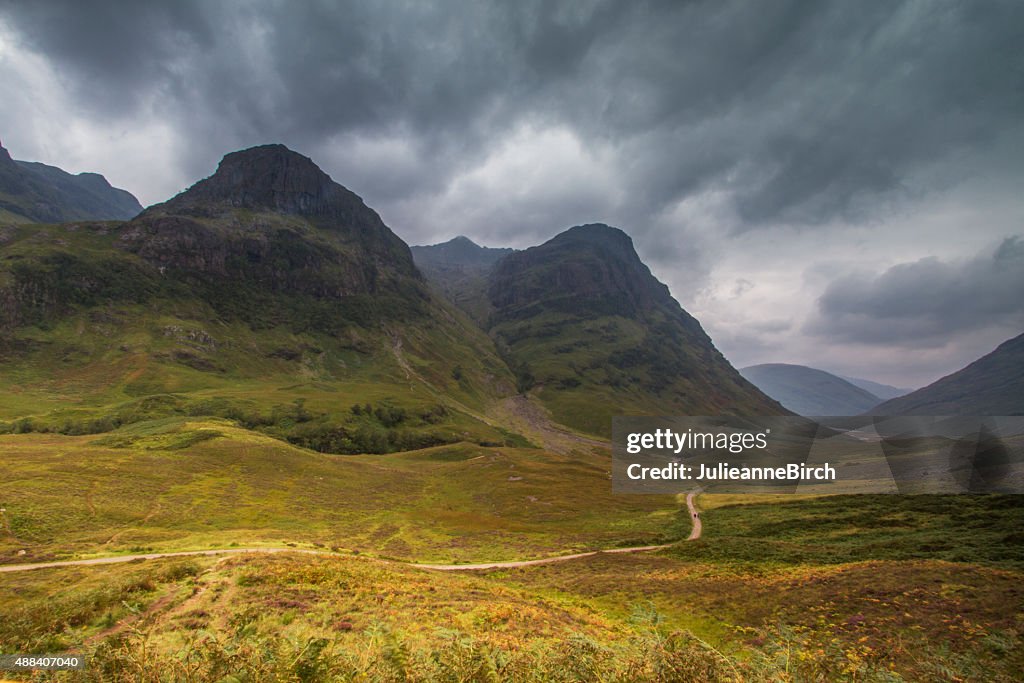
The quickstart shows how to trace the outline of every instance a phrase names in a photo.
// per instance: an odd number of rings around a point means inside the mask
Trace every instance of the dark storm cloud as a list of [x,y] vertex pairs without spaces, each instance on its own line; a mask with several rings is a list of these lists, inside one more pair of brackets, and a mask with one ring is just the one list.
[[1001,326],[1020,332],[1024,326],[1024,238],[1012,237],[1004,240],[996,249],[959,263],[945,262],[932,258],[897,265],[876,276],[849,276],[833,281],[818,302],[820,318],[811,324],[815,330],[836,340],[870,343],[887,343],[917,347],[946,344],[956,333],[976,331],[991,326]]
[[189,3],[120,2],[90,4],[67,0],[55,2],[22,3],[8,2],[0,3],[0,18],[8,18],[27,47],[46,55],[59,67],[63,83],[75,92],[80,103],[107,115],[127,114],[133,111],[138,94],[162,87],[185,76],[174,72],[174,66],[180,55],[209,49],[216,37],[199,7]]
[[[571,225],[603,221],[629,231],[641,256],[684,305],[699,311],[716,341],[744,362],[815,362],[895,384],[920,382],[941,366],[954,370],[1021,317],[1008,294],[1021,284],[991,253],[964,264],[950,258],[950,243],[970,250],[1019,231],[1024,155],[1024,4],[1018,0],[858,0],[693,0],[462,2],[113,0],[0,0],[0,135],[17,156],[103,172],[148,203],[163,200],[212,172],[223,153],[257,144],[279,141],[310,157],[374,208],[409,243],[437,242],[462,233],[487,246],[530,246]],[[908,262],[884,274],[827,283],[857,264]],[[885,361],[894,373],[921,360],[914,338],[932,345],[927,366],[891,379],[874,374]],[[790,328],[770,324],[783,309]],[[743,259],[745,248],[764,253],[762,258]],[[956,303],[944,311],[935,292]],[[971,326],[987,326],[985,335],[970,335]],[[955,352],[940,353],[945,337]]]
[[389,173],[388,159],[352,168],[337,150],[333,162],[342,182],[358,187],[364,178],[392,178],[382,197],[439,193],[456,175],[482,162],[495,143],[523,125],[568,127],[587,144],[614,149],[628,197],[619,214],[638,232],[663,208],[707,188],[726,188],[743,229],[765,222],[818,223],[868,212],[873,201],[921,190],[905,180],[917,169],[1021,127],[1024,69],[1018,31],[1024,23],[1024,4],[1012,1],[975,3],[817,2],[535,2],[519,3],[380,3],[40,2],[3,4],[2,15],[26,46],[46,56],[73,85],[80,105],[113,118],[144,109],[173,119],[195,146],[188,169],[209,171],[218,155],[242,144],[282,139],[316,158],[325,141],[351,136],[391,136],[408,147],[405,173]]

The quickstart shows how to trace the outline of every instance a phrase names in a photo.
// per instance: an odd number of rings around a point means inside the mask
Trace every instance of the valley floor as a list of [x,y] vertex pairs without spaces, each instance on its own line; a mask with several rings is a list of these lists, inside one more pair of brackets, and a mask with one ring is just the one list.
[[[1024,667],[1021,633],[1024,628],[1024,505],[1014,496],[691,496],[611,496],[607,452],[580,445],[570,452],[461,444],[380,456],[334,456],[310,452],[221,421],[184,420],[173,434],[212,429],[218,434],[180,449],[117,448],[101,437],[28,434],[2,436],[0,567],[81,559],[85,562],[0,573],[0,652],[87,654],[87,672],[37,673],[32,680],[149,681],[281,680],[444,681],[774,681],[1019,680]],[[694,504],[701,509],[702,534],[694,535]]]

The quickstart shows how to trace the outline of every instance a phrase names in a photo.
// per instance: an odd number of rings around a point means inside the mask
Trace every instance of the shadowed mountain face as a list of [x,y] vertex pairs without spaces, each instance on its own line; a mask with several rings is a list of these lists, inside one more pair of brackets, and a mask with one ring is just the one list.
[[467,238],[460,236],[444,243],[426,246],[415,246],[411,248],[416,265],[432,284],[449,300],[465,312],[482,327],[486,327],[492,310],[487,294],[487,277],[496,263],[516,250],[508,248],[492,248],[479,246]]
[[[333,181],[309,159],[280,145],[265,145],[226,155],[215,173],[165,203],[150,207],[121,231],[118,245],[142,258],[146,262],[204,288],[220,311],[246,311],[259,318],[279,307],[280,301],[267,300],[267,293],[285,293],[302,298],[300,309],[313,315],[315,327],[334,329],[352,318],[364,325],[376,319],[398,318],[421,313],[429,295],[408,248],[358,196]],[[287,316],[291,301],[279,313]]]
[[192,187],[156,208],[162,212],[183,215],[218,215],[226,209],[235,208],[298,215],[319,220],[328,228],[359,228],[376,232],[387,230],[377,214],[366,206],[360,197],[334,181],[310,159],[279,144],[270,144],[251,148],[226,155],[213,175],[196,183]]
[[1024,334],[1003,343],[992,352],[962,369],[912,393],[885,402],[868,412],[880,415],[948,415],[999,416],[1024,415]]
[[613,414],[709,414],[769,415],[787,412],[739,375],[716,349],[697,321],[672,298],[667,287],[654,277],[635,252],[631,239],[623,231],[601,224],[573,227],[542,245],[506,256],[497,263],[489,278],[488,296],[491,304],[490,331],[518,377],[521,390],[532,389],[562,423],[596,433],[606,432]]
[[80,220],[121,220],[133,217],[141,211],[142,207],[133,195],[110,185],[102,175],[91,173],[70,174],[58,168],[39,163],[13,160],[7,150],[0,146],[0,223],[51,223]]
[[492,248],[479,246],[467,237],[459,236],[446,242],[433,245],[411,247],[416,264],[422,269],[433,267],[447,267],[463,270],[487,270],[503,257],[516,251],[510,248]]
[[682,325],[700,330],[696,321],[678,307],[665,285],[657,281],[636,254],[631,239],[623,231],[601,224],[572,227],[543,245],[526,250],[500,263],[490,278],[489,297],[503,320],[532,316],[540,309],[590,316],[601,314],[633,316],[640,311],[665,307],[678,309]]
[[789,410],[804,416],[838,416],[862,414],[881,402],[879,397],[833,374],[805,366],[786,364],[761,364],[740,369],[743,376],[767,394],[778,401]]

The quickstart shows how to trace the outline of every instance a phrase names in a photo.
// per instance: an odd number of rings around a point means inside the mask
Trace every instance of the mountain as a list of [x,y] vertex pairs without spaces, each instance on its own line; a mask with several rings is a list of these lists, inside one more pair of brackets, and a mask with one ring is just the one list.
[[479,246],[466,237],[459,236],[447,242],[434,245],[411,247],[414,260],[417,266],[425,276],[446,298],[465,312],[480,325],[485,326],[492,311],[486,293],[487,288],[486,279],[494,265],[502,258],[516,250],[508,248],[492,248]]
[[872,409],[871,413],[881,415],[952,415],[997,416],[1024,415],[1024,333],[1003,343],[992,352],[958,371],[912,393],[887,401]]
[[716,349],[699,324],[671,296],[667,287],[656,279],[638,257],[628,234],[600,223],[573,227],[539,246],[505,256],[495,266],[488,279],[488,297],[493,310],[489,320],[489,330],[516,373],[521,391],[529,390],[543,402],[559,422],[593,433],[607,433],[612,415],[633,413],[711,415],[723,413],[753,416],[785,413],[784,409],[743,378]]
[[837,375],[838,377],[876,396],[881,400],[886,400],[909,394],[913,389],[908,388],[900,388],[864,379]]
[[[608,434],[611,415],[627,413],[776,414],[785,410],[740,377],[638,257],[628,235],[605,225],[579,226],[525,252],[486,249],[464,239],[418,251],[427,272],[437,263],[473,275],[465,291],[484,304],[472,319],[443,298],[416,267],[412,251],[359,196],[334,181],[310,159],[281,145],[264,145],[226,155],[211,176],[127,221],[8,226],[0,236],[0,384],[17,388],[19,400],[0,404],[0,421],[13,431],[101,432],[154,419],[185,416],[225,418],[303,446],[337,453],[394,451],[464,440],[498,444],[523,442],[503,426],[536,427],[521,411],[538,399],[559,422],[594,434]],[[517,386],[531,397],[507,406]]]
[[134,196],[126,191],[112,187],[103,176],[95,173],[70,174],[58,168],[40,163],[13,160],[7,150],[0,146],[0,223],[52,223],[81,220],[121,220],[131,218],[141,211],[142,207]]
[[799,365],[774,363],[751,366],[740,369],[740,373],[748,380],[791,411],[806,416],[841,416],[862,414],[881,402],[879,397],[840,377],[822,370]]
[[447,267],[468,270],[476,269],[487,270],[495,264],[500,259],[516,250],[509,248],[493,248],[480,246],[465,236],[457,236],[447,242],[425,246],[415,246],[411,247],[414,259],[419,267]]
[[353,323],[365,325],[387,320],[400,320],[424,314],[430,297],[425,283],[415,267],[409,249],[358,196],[330,179],[313,161],[280,145],[265,145],[226,155],[213,174],[167,202],[150,207],[121,231],[117,244],[155,267],[202,290],[203,295],[221,314],[237,314],[253,324],[276,325],[283,321],[333,333]]
[[74,432],[104,431],[122,424],[175,415],[200,415],[232,419],[308,447],[334,452],[380,452],[469,439],[503,443],[503,433],[470,414],[513,390],[514,380],[488,337],[455,308],[434,294],[415,266],[409,249],[356,194],[336,183],[311,160],[280,145],[266,145],[225,155],[214,174],[166,202],[151,207],[128,222],[14,226],[6,229],[0,249],[0,384],[19,387],[21,412],[11,414],[0,404],[0,419],[17,417],[23,429]]

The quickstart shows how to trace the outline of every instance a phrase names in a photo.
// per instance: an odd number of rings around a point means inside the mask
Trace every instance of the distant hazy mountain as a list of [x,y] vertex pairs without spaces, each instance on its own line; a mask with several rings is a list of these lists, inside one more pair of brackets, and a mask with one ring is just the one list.
[[415,262],[420,267],[446,267],[464,269],[488,269],[501,258],[516,251],[510,248],[493,248],[480,246],[465,236],[458,236],[446,242],[425,246],[412,246],[411,248]]
[[837,375],[841,378],[865,390],[882,400],[886,400],[909,394],[913,389],[908,388],[900,388],[864,379]]
[[785,413],[782,407],[740,376],[715,347],[696,319],[686,312],[640,260],[627,233],[600,223],[573,227],[541,245],[501,258],[490,275],[488,295],[493,308],[489,330],[517,375],[521,390],[532,390],[562,423],[595,433],[607,432],[613,414],[769,415]]
[[869,411],[880,415],[903,414],[930,415],[1024,415],[1024,334],[1003,343],[992,352],[962,369],[910,394],[883,403]]
[[143,210],[135,196],[126,191],[112,187],[103,176],[95,173],[70,174],[59,168],[40,163],[13,160],[7,150],[0,146],[0,222],[15,223],[54,223],[79,220],[122,220],[132,218]]
[[789,410],[805,416],[853,415],[863,414],[882,401],[879,397],[840,377],[822,370],[799,365],[783,364],[762,364],[744,368],[739,371],[743,376],[767,394],[778,401]]
[[447,242],[434,245],[410,247],[416,265],[424,275],[446,298],[464,311],[479,324],[485,327],[492,309],[486,295],[487,286],[486,279],[495,263],[516,250],[509,248],[492,248],[479,246],[465,236],[458,236]]

